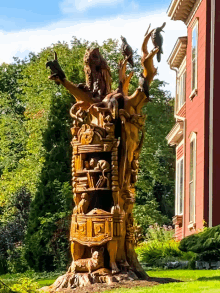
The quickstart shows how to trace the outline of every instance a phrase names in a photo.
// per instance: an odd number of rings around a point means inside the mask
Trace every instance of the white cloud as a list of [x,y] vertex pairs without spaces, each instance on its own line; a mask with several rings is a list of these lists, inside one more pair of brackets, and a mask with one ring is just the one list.
[[125,37],[134,50],[138,49],[139,55],[144,35],[150,22],[152,28],[159,26],[165,21],[168,23],[164,29],[164,55],[162,55],[162,61],[158,64],[155,58],[155,66],[158,67],[159,74],[159,78],[169,83],[169,85],[165,88],[171,91],[173,95],[175,91],[175,73],[171,71],[166,61],[178,37],[186,35],[186,29],[183,23],[178,21],[179,22],[170,21],[164,12],[149,15],[145,14],[129,16],[120,16],[106,20],[91,21],[79,23],[75,23],[70,21],[64,21],[52,24],[46,27],[33,30],[20,31],[7,33],[3,31],[0,31],[0,63],[5,62],[9,63],[13,61],[13,56],[23,56],[25,52],[32,51],[36,53],[40,52],[43,48],[59,41],[65,41],[69,43],[73,36],[91,41],[97,40],[101,45],[104,40],[111,38],[120,39],[121,34]]
[[81,11],[85,11],[85,10],[94,6],[101,5],[113,5],[117,2],[121,2],[124,0],[64,0],[60,5],[60,7],[63,13],[71,13],[77,11],[75,10]]

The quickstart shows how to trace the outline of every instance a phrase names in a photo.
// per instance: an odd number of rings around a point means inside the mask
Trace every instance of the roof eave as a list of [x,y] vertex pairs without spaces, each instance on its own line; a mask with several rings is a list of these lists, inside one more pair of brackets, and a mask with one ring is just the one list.
[[167,61],[171,68],[175,67],[178,68],[179,68],[183,60],[186,55],[187,43],[187,37],[185,36],[183,37],[179,37],[176,42],[172,51]]
[[171,130],[166,137],[167,140],[169,145],[173,146],[177,144],[178,144],[178,142],[183,135],[183,122],[177,122]]
[[180,20],[186,23],[189,16],[192,11],[194,6],[196,2],[196,0],[172,0],[172,1],[167,11],[168,16],[172,19],[170,20]]

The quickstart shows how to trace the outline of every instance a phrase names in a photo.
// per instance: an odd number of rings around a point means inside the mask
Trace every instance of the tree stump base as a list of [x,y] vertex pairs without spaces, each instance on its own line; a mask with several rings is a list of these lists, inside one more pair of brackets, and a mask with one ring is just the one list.
[[57,278],[57,279],[51,286],[47,286],[40,289],[40,291],[51,292],[49,293],[58,292],[64,292],[68,290],[68,292],[70,292],[69,290],[73,289],[73,293],[75,288],[80,287],[87,287],[94,284],[99,283],[106,283],[106,285],[110,285],[116,282],[116,283],[126,281],[132,281],[140,279],[136,276],[136,275],[132,270],[128,270],[128,272],[121,273],[115,274],[113,275],[110,270],[106,269],[99,269],[90,274],[88,273],[67,273]]

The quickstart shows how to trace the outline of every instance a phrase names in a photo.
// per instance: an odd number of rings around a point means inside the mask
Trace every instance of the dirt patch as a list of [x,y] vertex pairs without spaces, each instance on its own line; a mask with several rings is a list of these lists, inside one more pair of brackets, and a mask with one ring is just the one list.
[[151,287],[156,285],[169,283],[172,282],[180,282],[179,280],[168,278],[150,278],[150,276],[148,280],[136,280],[128,281],[128,280],[116,283],[116,282],[109,285],[110,284],[102,283],[98,283],[83,287],[78,287],[74,289],[61,289],[57,292],[74,293],[97,293],[101,292],[108,291],[118,288],[128,288],[128,289],[136,287]]

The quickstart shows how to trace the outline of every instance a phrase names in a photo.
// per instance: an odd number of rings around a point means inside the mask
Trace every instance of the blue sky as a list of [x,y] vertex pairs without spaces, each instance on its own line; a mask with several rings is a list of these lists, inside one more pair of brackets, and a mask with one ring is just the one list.
[[152,27],[159,26],[166,20],[167,24],[165,28],[164,41],[164,55],[162,61],[158,66],[159,70],[159,77],[169,83],[167,87],[174,95],[175,87],[175,75],[169,68],[166,61],[176,41],[177,37],[186,35],[186,29],[184,24],[179,21],[175,22],[168,19],[166,12],[170,4],[171,0],[79,0],[40,0],[36,1],[12,0],[0,0],[0,63],[5,62],[9,63],[13,61],[12,57],[17,56],[23,59],[31,51],[38,52],[42,49],[58,41],[64,41],[69,42],[73,36],[91,41],[96,40],[101,43],[108,38],[119,38],[121,34],[126,37],[133,49],[137,49],[140,54],[141,42],[150,22]]
[[17,30],[35,28],[65,19],[78,21],[88,19],[93,20],[103,18],[114,17],[123,14],[129,16],[134,13],[139,13],[145,11],[167,10],[170,0],[138,0],[132,1],[128,0],[90,1],[80,0],[82,1],[66,0],[61,1],[53,0],[40,0],[36,1],[12,0],[0,0],[0,29],[9,32],[12,30]]

